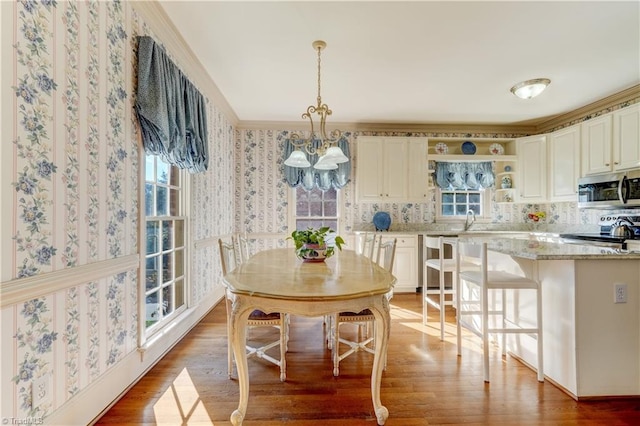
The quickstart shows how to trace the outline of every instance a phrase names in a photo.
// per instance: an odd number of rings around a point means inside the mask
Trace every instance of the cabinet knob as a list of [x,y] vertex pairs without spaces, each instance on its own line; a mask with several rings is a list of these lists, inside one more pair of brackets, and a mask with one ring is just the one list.
[[605,166],[610,166],[610,163],[605,163]]
[[616,161],[616,162],[613,163],[616,165],[618,165],[620,163]]
[[379,194],[380,197],[384,196],[382,195],[384,194]]

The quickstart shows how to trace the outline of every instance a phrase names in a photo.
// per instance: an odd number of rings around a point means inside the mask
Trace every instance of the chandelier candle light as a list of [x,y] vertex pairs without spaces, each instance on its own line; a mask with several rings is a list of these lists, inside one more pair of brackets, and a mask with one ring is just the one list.
[[[332,130],[327,136],[326,129],[326,118],[333,113],[326,104],[322,104],[321,93],[321,51],[326,47],[326,43],[320,39],[312,43],[313,48],[317,51],[317,67],[318,71],[317,88],[317,105],[310,105],[302,116],[303,119],[309,119],[311,130],[309,137],[305,139],[299,133],[292,133],[290,138],[291,142],[296,148],[285,161],[284,164],[291,167],[308,168],[311,164],[302,150],[302,148],[310,155],[318,155],[319,159],[313,167],[320,170],[332,170],[338,168],[338,164],[348,162],[349,160],[337,144],[343,133],[339,130]],[[317,132],[314,126],[313,114],[318,114],[319,118],[319,129]],[[319,141],[319,146],[314,148],[314,141]]]

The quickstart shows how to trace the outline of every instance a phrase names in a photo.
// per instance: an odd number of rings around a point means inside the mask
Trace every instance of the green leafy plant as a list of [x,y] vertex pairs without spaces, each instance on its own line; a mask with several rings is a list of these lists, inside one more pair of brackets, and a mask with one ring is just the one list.
[[322,248],[326,247],[326,251],[325,256],[328,258],[334,254],[334,248],[337,247],[340,251],[345,243],[342,237],[336,234],[334,241],[336,246],[326,246],[326,240],[329,234],[334,232],[330,227],[323,227],[315,229],[311,227],[305,230],[296,230],[292,232],[291,236],[287,238],[294,241],[296,253],[299,257],[304,258],[308,256],[311,252],[316,250],[313,248],[308,248],[307,245],[317,245]]

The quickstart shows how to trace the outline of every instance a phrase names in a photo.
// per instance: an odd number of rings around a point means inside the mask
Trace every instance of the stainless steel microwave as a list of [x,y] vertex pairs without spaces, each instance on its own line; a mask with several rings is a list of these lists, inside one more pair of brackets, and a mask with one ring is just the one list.
[[584,208],[607,209],[632,208],[640,208],[640,170],[634,170],[626,172],[620,172],[590,176],[578,179],[578,208]]

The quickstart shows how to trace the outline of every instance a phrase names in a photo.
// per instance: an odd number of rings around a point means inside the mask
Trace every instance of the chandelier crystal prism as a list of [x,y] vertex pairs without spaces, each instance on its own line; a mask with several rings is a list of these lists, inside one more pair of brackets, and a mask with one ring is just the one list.
[[[312,166],[302,149],[310,155],[318,155],[319,159],[313,167],[320,170],[327,170],[338,169],[338,164],[350,161],[336,144],[342,138],[342,131],[335,129],[327,134],[326,127],[326,118],[332,114],[332,112],[328,105],[322,103],[321,92],[321,51],[326,47],[326,43],[321,40],[317,40],[312,43],[313,48],[317,51],[317,68],[318,72],[317,81],[317,105],[310,105],[302,116],[303,119],[308,119],[310,124],[310,133],[308,138],[303,137],[300,133],[291,133],[290,140],[295,149],[285,161],[284,164],[291,167],[297,167],[306,168]],[[320,128],[316,129],[313,118],[316,113],[318,117],[319,127]]]

